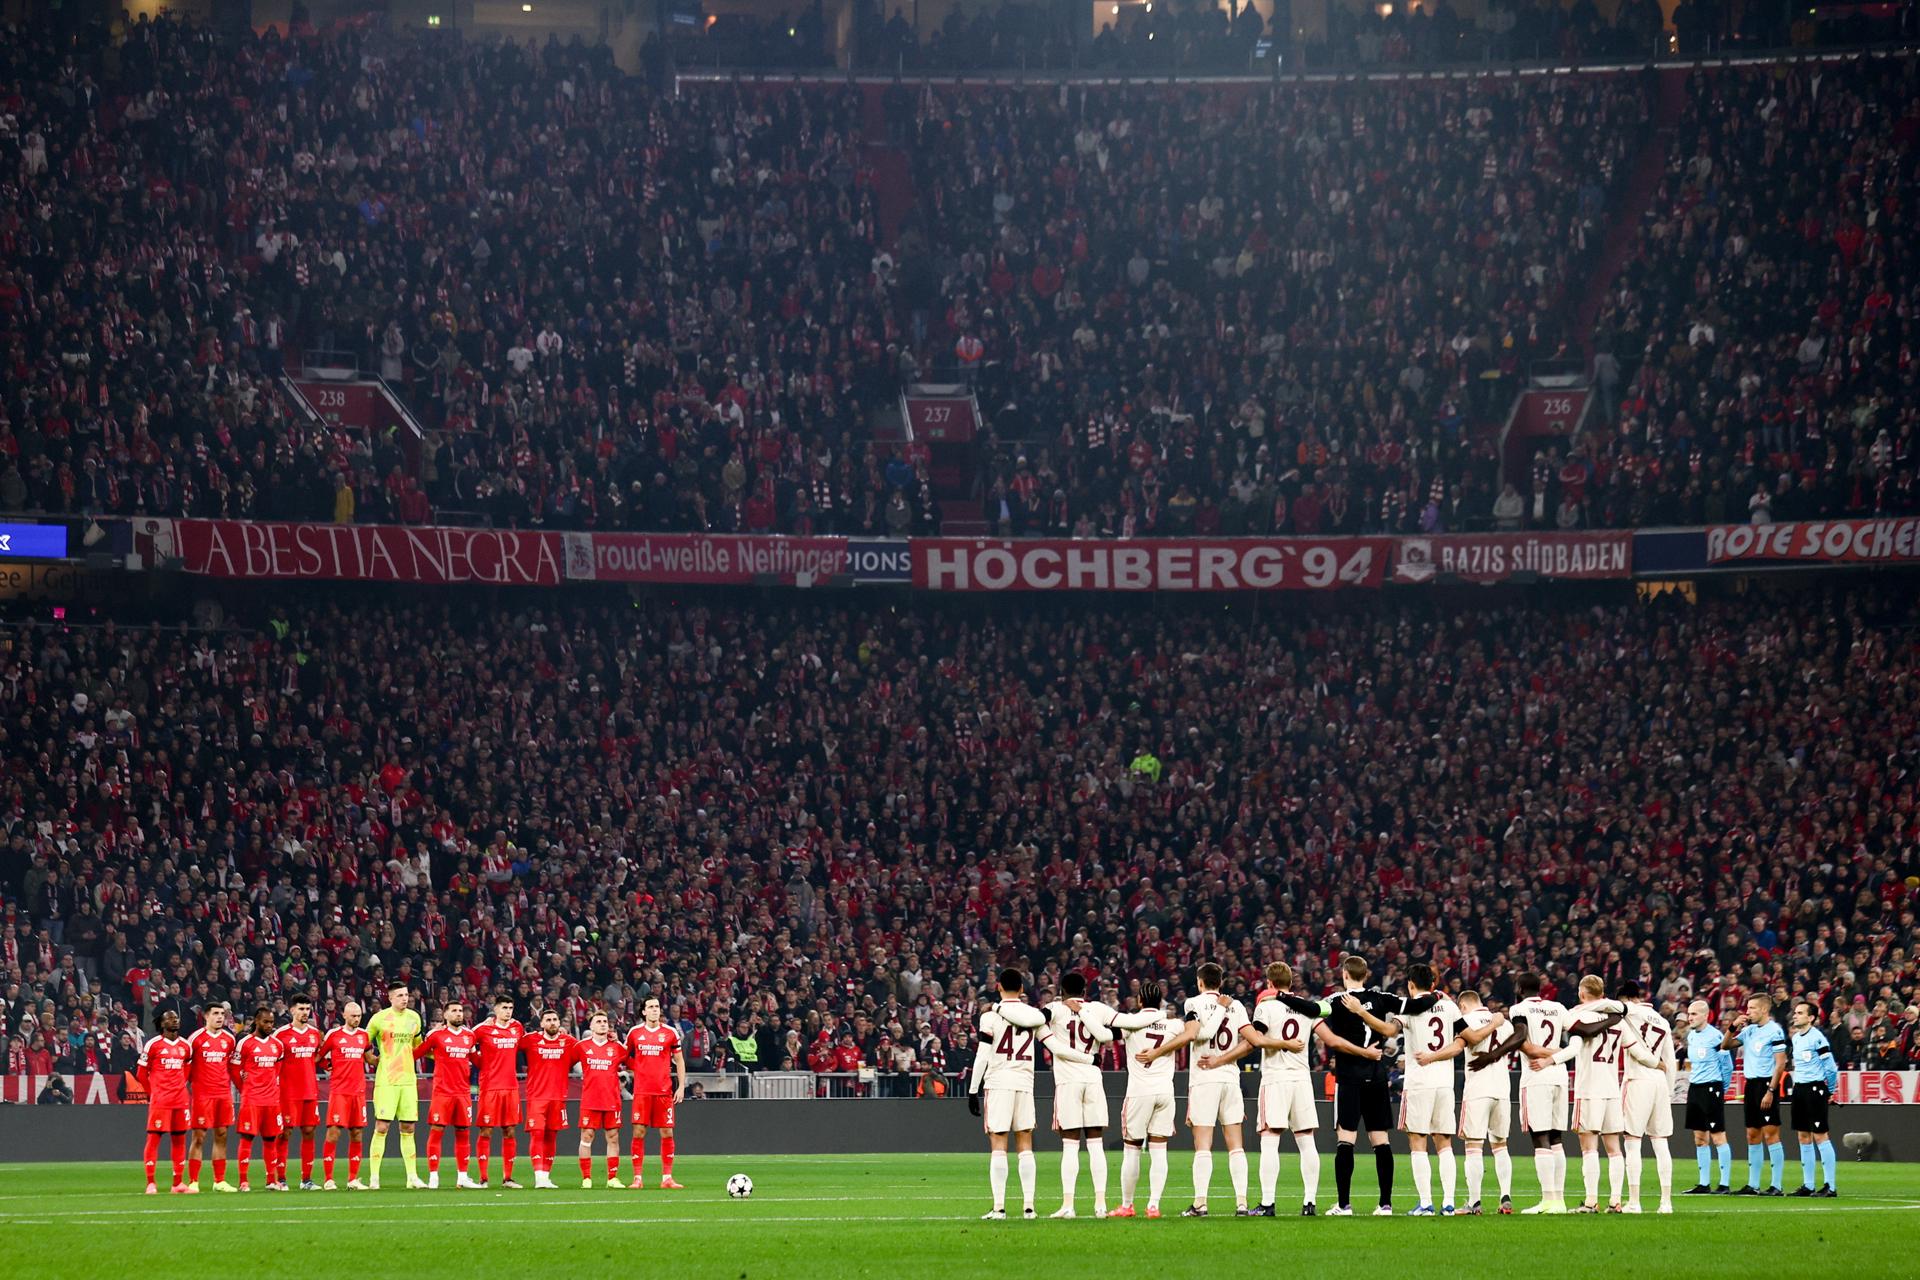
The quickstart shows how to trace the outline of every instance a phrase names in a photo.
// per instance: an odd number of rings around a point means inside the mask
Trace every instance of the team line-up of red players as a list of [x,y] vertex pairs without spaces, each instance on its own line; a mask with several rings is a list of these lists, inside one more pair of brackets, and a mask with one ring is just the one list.
[[[578,1120],[582,1185],[591,1188],[591,1152],[596,1133],[605,1133],[608,1186],[619,1186],[622,1068],[632,1077],[633,1189],[644,1187],[644,1142],[647,1129],[658,1129],[663,1189],[682,1189],[673,1178],[675,1106],[685,1097],[686,1067],[677,1030],[662,1020],[659,1000],[646,1001],[642,1022],[616,1041],[605,1013],[594,1013],[586,1037],[564,1034],[556,1011],[542,1013],[540,1030],[529,1034],[515,1017],[512,1000],[500,999],[488,1020],[468,1028],[463,1004],[451,1003],[442,1012],[444,1022],[413,1041],[400,1087],[375,1093],[376,1147],[397,1119],[409,1186],[436,1189],[444,1133],[453,1130],[459,1187],[488,1187],[491,1132],[501,1133],[502,1187],[520,1189],[513,1175],[523,1111],[519,1062],[526,1061],[524,1112],[536,1189],[557,1189],[552,1172],[573,1066],[582,1068]],[[378,1063],[378,1047],[362,1024],[362,1008],[351,1001],[342,1010],[343,1023],[324,1033],[311,1020],[311,999],[296,995],[289,1003],[289,1023],[278,1027],[270,1009],[257,1009],[250,1032],[239,1039],[226,1029],[228,1007],[211,1006],[202,1028],[182,1038],[177,1013],[162,1014],[159,1033],[144,1045],[137,1071],[149,1097],[144,1165],[147,1194],[157,1194],[156,1171],[162,1135],[171,1135],[173,1194],[198,1194],[205,1153],[219,1192],[248,1191],[252,1139],[259,1139],[269,1190],[286,1191],[290,1138],[300,1131],[302,1190],[335,1190],[336,1148],[347,1138],[350,1190],[378,1189],[381,1150],[375,1149],[368,1183],[361,1182],[362,1134],[368,1120],[368,1068]],[[428,1179],[421,1181],[414,1167],[413,1125],[417,1104],[412,1058],[434,1061],[429,1112]],[[319,1073],[330,1079],[321,1186],[312,1181],[319,1112]],[[238,1187],[226,1181],[228,1128],[240,1133]],[[470,1177],[468,1130],[480,1129]],[[405,1012],[405,992],[395,992],[395,1010]],[[479,1067],[477,1104],[472,1076]]]

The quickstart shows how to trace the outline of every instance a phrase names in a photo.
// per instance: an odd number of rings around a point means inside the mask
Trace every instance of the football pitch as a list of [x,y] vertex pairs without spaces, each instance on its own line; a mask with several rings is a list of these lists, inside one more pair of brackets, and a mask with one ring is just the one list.
[[[1776,1273],[1855,1277],[1920,1275],[1920,1165],[1841,1164],[1839,1201],[1676,1196],[1672,1217],[1298,1218],[1297,1165],[1284,1163],[1276,1219],[1235,1219],[1225,1169],[1215,1171],[1212,1219],[1181,1220],[1190,1191],[1186,1153],[1176,1153],[1160,1220],[1093,1220],[1088,1177],[1082,1173],[1077,1221],[1045,1220],[1059,1204],[1058,1153],[1042,1152],[1036,1222],[1018,1220],[1018,1177],[1010,1187],[1013,1221],[978,1221],[988,1204],[985,1155],[848,1155],[681,1158],[675,1167],[687,1191],[580,1189],[573,1160],[557,1163],[562,1191],[407,1191],[396,1159],[383,1166],[387,1191],[144,1197],[137,1160],[122,1164],[0,1164],[0,1233],[9,1277],[308,1277],[352,1274],[379,1280],[461,1277],[630,1274],[697,1277],[1218,1275],[1268,1266],[1313,1275],[1531,1274],[1558,1277],[1657,1275],[1684,1279]],[[729,1200],[723,1183],[739,1171],[755,1180],[751,1200]],[[1535,1200],[1529,1159],[1516,1163],[1516,1202]],[[1404,1157],[1395,1190],[1400,1214],[1413,1205]],[[1356,1179],[1356,1204],[1370,1207],[1371,1168]],[[1691,1185],[1693,1164],[1676,1162],[1677,1181]],[[1333,1201],[1330,1172],[1321,1185],[1323,1205]],[[1117,1200],[1119,1159],[1112,1158],[1112,1190]]]

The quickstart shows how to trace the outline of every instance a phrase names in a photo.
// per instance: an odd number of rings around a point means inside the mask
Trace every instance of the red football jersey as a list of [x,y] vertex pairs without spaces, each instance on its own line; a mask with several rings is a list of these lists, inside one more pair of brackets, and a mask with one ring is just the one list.
[[621,1102],[618,1068],[626,1059],[626,1052],[618,1042],[610,1038],[603,1042],[596,1042],[590,1038],[576,1042],[571,1056],[582,1065],[581,1107],[591,1110],[619,1110]]
[[650,1029],[643,1024],[635,1027],[629,1032],[626,1042],[626,1051],[635,1078],[634,1091],[636,1095],[665,1095],[673,1092],[673,1057],[680,1047],[678,1031],[663,1022],[658,1028]]
[[519,1046],[526,1033],[521,1023],[514,1019],[504,1027],[490,1018],[475,1028],[475,1047],[480,1066],[479,1089],[481,1093],[500,1092],[516,1092],[518,1088],[517,1070]]
[[415,1050],[415,1059],[433,1058],[434,1065],[432,1093],[435,1097],[467,1097],[471,1091],[471,1080],[475,1047],[475,1033],[469,1028],[453,1029],[442,1025],[429,1033]]
[[370,1034],[363,1028],[336,1027],[325,1036],[321,1055],[325,1060],[329,1077],[331,1097],[365,1098],[367,1089],[365,1059],[370,1047]]
[[319,1095],[317,1080],[317,1059],[323,1044],[323,1037],[318,1027],[311,1024],[298,1029],[289,1024],[278,1029],[274,1036],[283,1046],[286,1058],[281,1067],[283,1098],[290,1101],[318,1100]]
[[280,1041],[272,1036],[250,1035],[240,1042],[238,1054],[240,1080],[242,1087],[242,1104],[246,1106],[270,1106],[278,1110],[281,1103],[281,1064],[285,1056],[285,1050]]
[[190,1106],[188,1083],[192,1052],[189,1042],[184,1038],[167,1039],[157,1035],[144,1044],[139,1058],[138,1077],[148,1090],[151,1105],[164,1108],[186,1108]]
[[550,1039],[543,1033],[532,1033],[523,1039],[520,1046],[527,1058],[526,1096],[528,1101],[565,1101],[575,1039],[563,1033]]
[[223,1096],[230,1098],[237,1046],[236,1038],[229,1031],[212,1032],[203,1027],[187,1038],[190,1049],[190,1083],[194,1096],[202,1100]]

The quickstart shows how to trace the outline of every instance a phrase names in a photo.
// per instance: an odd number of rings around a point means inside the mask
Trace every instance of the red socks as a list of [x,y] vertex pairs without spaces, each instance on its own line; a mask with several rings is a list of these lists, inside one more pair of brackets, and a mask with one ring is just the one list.
[[579,1163],[583,1180],[590,1180],[591,1176],[591,1159],[590,1155],[584,1155],[579,1158]]
[[173,1182],[175,1186],[184,1185],[186,1155],[188,1140],[184,1133],[174,1134],[171,1145]]
[[357,1132],[350,1137],[349,1152],[349,1173],[350,1179],[358,1179],[363,1156],[363,1140]]
[[455,1129],[455,1144],[456,1166],[459,1173],[467,1174],[469,1166],[469,1136],[466,1129]]
[[144,1150],[143,1163],[147,1184],[155,1184],[156,1169],[161,1142],[161,1135],[157,1132],[150,1132],[147,1136]]
[[[242,1138],[240,1143],[238,1161],[239,1184],[242,1188],[247,1186],[249,1181],[249,1169],[251,1161],[251,1148],[252,1140],[248,1138]],[[216,1161],[216,1176],[219,1176],[221,1162]]]
[[429,1133],[426,1147],[427,1167],[430,1173],[437,1173],[440,1164],[444,1129],[434,1129]]
[[620,1157],[613,1155],[607,1155],[607,1172],[609,1182],[617,1182],[619,1177]]
[[202,1159],[193,1157],[189,1162],[189,1180],[198,1185],[202,1170]]
[[661,1158],[663,1169],[663,1177],[671,1177],[675,1151],[675,1139],[670,1135],[666,1135],[661,1138],[660,1145]]
[[322,1163],[324,1180],[333,1181],[334,1170],[336,1157],[334,1144],[329,1142],[324,1149]]
[[635,1177],[644,1177],[644,1144],[636,1137],[635,1145],[631,1151],[630,1155]]
[[476,1145],[475,1154],[477,1166],[477,1179],[484,1184],[487,1180],[490,1151],[490,1131],[482,1128],[476,1136]]
[[227,1159],[223,1157],[217,1157],[212,1160],[213,1171],[216,1182],[222,1182],[226,1180]]
[[[513,1177],[513,1169],[517,1151],[517,1144],[516,1137],[512,1132],[508,1132],[503,1138],[503,1178],[510,1181]],[[482,1172],[484,1178],[484,1162]]]
[[301,1163],[303,1183],[312,1181],[312,1175],[315,1162],[314,1143],[314,1138],[310,1136],[303,1136],[302,1159]]

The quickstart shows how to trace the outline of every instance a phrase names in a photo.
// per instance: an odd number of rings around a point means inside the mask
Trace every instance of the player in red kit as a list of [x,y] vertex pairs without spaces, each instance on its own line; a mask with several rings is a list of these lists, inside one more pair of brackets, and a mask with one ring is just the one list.
[[443,1024],[432,1029],[414,1051],[415,1060],[433,1059],[433,1080],[428,1121],[428,1189],[439,1189],[438,1174],[445,1132],[453,1129],[457,1173],[456,1186],[461,1189],[478,1189],[479,1184],[469,1176],[469,1130],[472,1118],[472,1072],[475,1054],[475,1033],[465,1025],[465,1006],[458,1000],[449,1002],[443,1011]]
[[372,1039],[361,1025],[363,1010],[358,1003],[349,1001],[342,1009],[343,1024],[326,1034],[319,1061],[328,1071],[329,1091],[326,1140],[324,1154],[324,1190],[338,1189],[333,1176],[337,1143],[344,1132],[349,1138],[349,1190],[366,1190],[359,1176],[363,1153],[362,1133],[367,1123],[367,1092],[366,1059]]
[[263,1005],[255,1014],[252,1033],[240,1041],[236,1057],[235,1078],[241,1089],[241,1102],[237,1127],[241,1138],[239,1158],[239,1191],[249,1191],[250,1139],[260,1139],[268,1189],[285,1191],[284,1169],[275,1162],[279,1149],[277,1141],[285,1131],[281,1110],[281,1068],[286,1050],[274,1035],[274,1018],[271,1010]]
[[540,1031],[523,1037],[520,1048],[527,1061],[526,1107],[531,1159],[535,1172],[535,1189],[558,1189],[551,1176],[558,1133],[565,1125],[565,1104],[575,1039],[561,1032],[558,1012],[549,1009],[542,1014]]
[[191,1103],[188,1085],[191,1059],[190,1043],[179,1035],[179,1015],[169,1010],[160,1016],[160,1034],[146,1042],[140,1053],[136,1077],[148,1092],[149,1102],[144,1164],[147,1195],[157,1194],[156,1169],[162,1134],[171,1134],[172,1192],[179,1195],[198,1190],[186,1181],[186,1157]]
[[575,1043],[572,1058],[581,1065],[582,1079],[579,1122],[580,1136],[579,1154],[583,1189],[592,1188],[591,1167],[592,1145],[596,1131],[605,1132],[608,1186],[618,1188],[621,1125],[620,1116],[621,1105],[619,1069],[626,1059],[625,1049],[611,1037],[609,1019],[605,1013],[595,1013],[590,1020],[588,1037]]
[[522,1116],[517,1074],[520,1042],[525,1034],[522,1024],[514,1016],[513,1000],[503,997],[494,1001],[494,1016],[475,1027],[475,1050],[480,1069],[476,1127],[477,1180],[481,1189],[489,1185],[489,1137],[496,1127],[501,1135],[504,1188],[521,1189],[512,1177],[516,1151],[515,1132]]
[[215,1005],[205,1011],[203,1027],[189,1036],[192,1137],[189,1150],[189,1184],[197,1190],[204,1151],[211,1157],[216,1192],[232,1193],[237,1189],[226,1180],[229,1128],[235,1120],[232,1085],[237,1039],[226,1027],[228,1012],[224,1005]]
[[643,1008],[644,1023],[629,1030],[625,1048],[634,1080],[632,1110],[633,1132],[631,1150],[635,1175],[631,1185],[635,1190],[644,1186],[644,1154],[647,1129],[659,1129],[663,1189],[684,1189],[673,1179],[675,1105],[685,1097],[686,1065],[677,1030],[662,1021],[662,1005],[657,998],[649,998]]
[[289,999],[290,1023],[275,1033],[286,1053],[281,1071],[282,1103],[281,1110],[287,1132],[278,1140],[278,1163],[283,1172],[287,1167],[291,1134],[296,1128],[301,1132],[303,1143],[301,1167],[303,1192],[317,1190],[312,1178],[315,1156],[315,1135],[319,1121],[318,1102],[317,1059],[323,1045],[322,1032],[311,1023],[312,1001],[305,993],[296,993]]

